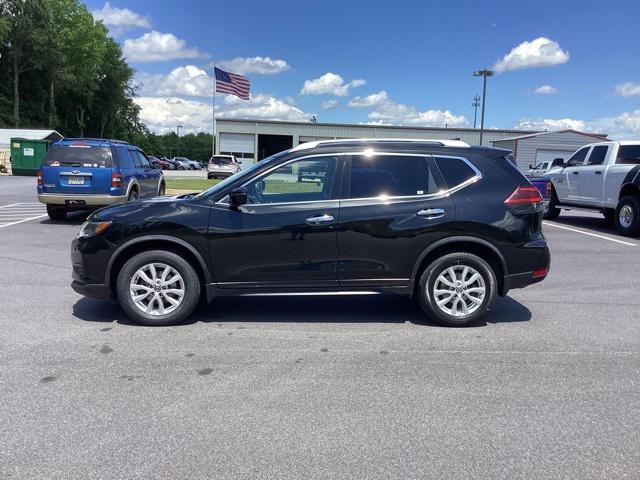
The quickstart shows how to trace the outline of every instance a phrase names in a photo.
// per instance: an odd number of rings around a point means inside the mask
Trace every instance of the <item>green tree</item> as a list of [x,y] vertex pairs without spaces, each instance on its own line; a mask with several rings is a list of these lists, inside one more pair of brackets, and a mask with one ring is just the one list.
[[0,4],[0,15],[2,19],[5,40],[7,47],[6,51],[11,73],[11,81],[13,88],[13,122],[15,127],[20,126],[20,83],[21,75],[31,70],[41,67],[41,60],[39,55],[46,47],[47,41],[50,37],[50,32],[48,20],[48,13],[42,0],[3,0]]

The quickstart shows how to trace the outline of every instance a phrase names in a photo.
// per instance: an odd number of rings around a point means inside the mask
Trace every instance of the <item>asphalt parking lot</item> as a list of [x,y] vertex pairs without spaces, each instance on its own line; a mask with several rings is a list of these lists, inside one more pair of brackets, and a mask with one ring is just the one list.
[[82,298],[70,289],[69,245],[85,216],[80,213],[53,224],[37,210],[33,178],[0,177],[0,213],[5,207],[29,216],[0,217],[0,430],[0,478],[473,478],[616,479],[640,477],[640,238],[620,237],[596,215],[566,214],[544,226],[553,257],[551,275],[543,282],[500,299],[484,324],[464,329],[443,328],[428,321],[412,300],[385,296],[288,298],[283,297],[223,299],[199,308],[190,324],[154,329],[132,325],[114,303]]

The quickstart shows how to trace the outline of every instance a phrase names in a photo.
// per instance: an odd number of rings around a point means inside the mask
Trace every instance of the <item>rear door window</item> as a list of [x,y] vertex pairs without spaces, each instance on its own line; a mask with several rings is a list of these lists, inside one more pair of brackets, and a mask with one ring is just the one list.
[[462,184],[477,175],[475,171],[463,160],[459,158],[435,157],[436,163],[447,185],[450,189]]
[[111,148],[102,146],[94,146],[82,144],[83,145],[53,145],[48,151],[41,163],[42,166],[67,166],[84,167],[107,168],[112,167],[113,163]]
[[616,164],[629,164],[640,165],[640,145],[621,145],[619,148],[616,161]]
[[597,146],[593,148],[590,155],[588,160],[587,165],[599,165],[603,164],[608,150],[608,146],[604,145],[600,145],[602,146]]
[[359,155],[353,155],[352,160],[349,198],[371,198],[383,196],[412,196],[436,193],[438,189],[436,182],[429,168],[427,157],[421,156],[386,155],[382,154],[373,156]]

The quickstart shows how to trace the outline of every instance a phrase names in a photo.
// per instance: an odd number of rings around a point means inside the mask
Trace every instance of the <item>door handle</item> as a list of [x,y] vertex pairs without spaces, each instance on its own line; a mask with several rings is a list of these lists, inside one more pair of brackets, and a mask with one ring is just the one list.
[[445,210],[441,208],[431,208],[429,209],[423,209],[417,212],[417,215],[428,219],[433,219],[438,218],[443,216],[445,212]]
[[321,215],[310,217],[306,219],[306,223],[310,224],[311,225],[319,225],[334,222],[335,219],[332,215],[324,214],[322,215]]
[[595,171],[596,176],[597,175],[601,175],[602,173],[602,171]]
[[574,171],[572,172],[574,175],[578,175],[580,173],[578,171]]

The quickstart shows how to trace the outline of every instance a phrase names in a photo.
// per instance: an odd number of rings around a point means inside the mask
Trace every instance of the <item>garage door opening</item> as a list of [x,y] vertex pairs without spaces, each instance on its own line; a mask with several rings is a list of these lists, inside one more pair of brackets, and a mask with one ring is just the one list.
[[285,150],[292,148],[293,144],[293,136],[283,135],[272,135],[260,134],[258,137],[258,161]]

